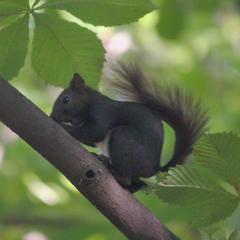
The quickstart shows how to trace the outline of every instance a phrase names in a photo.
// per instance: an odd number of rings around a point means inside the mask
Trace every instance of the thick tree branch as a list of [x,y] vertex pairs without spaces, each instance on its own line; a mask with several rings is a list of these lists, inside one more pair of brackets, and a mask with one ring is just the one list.
[[61,127],[59,126],[7,82],[0,78],[0,94],[1,98],[0,109],[0,120],[15,132],[67,177],[78,190],[120,230],[124,234],[130,239],[137,240],[176,240],[177,238],[148,210],[143,206],[127,191],[122,189],[105,167],[90,154],[74,139]]

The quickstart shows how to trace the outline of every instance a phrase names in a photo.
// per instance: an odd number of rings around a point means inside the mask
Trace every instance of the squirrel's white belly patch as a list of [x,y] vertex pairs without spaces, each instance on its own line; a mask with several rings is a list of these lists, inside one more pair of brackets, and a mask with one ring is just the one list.
[[100,149],[101,154],[107,157],[109,157],[110,156],[109,151],[109,145],[108,145],[110,137],[110,133],[108,133],[105,137],[103,141],[101,142],[95,143],[95,146]]

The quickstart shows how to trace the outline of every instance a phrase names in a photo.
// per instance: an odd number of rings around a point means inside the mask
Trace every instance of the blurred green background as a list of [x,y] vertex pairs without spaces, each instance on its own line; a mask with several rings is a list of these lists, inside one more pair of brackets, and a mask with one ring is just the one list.
[[[202,99],[204,105],[208,108],[211,121],[209,127],[209,132],[217,132],[232,131],[240,135],[240,1],[232,0],[192,1],[171,0],[167,1],[158,1],[161,10],[150,13],[136,23],[116,28],[98,28],[98,35],[108,53],[117,58],[136,59],[148,75],[159,81],[175,82]],[[79,194],[63,176],[56,171],[53,167],[13,133],[0,123],[0,240],[7,240],[21,239],[26,240],[69,239],[94,240],[120,240],[125,239],[108,220],[103,217],[94,207]],[[155,195],[140,192],[135,195],[142,203],[153,211],[176,235],[185,240],[191,240],[206,239],[200,236],[200,231],[191,227],[191,220],[183,209],[163,203]],[[18,77],[12,81],[13,85],[49,115],[55,98],[61,90],[46,84],[39,79],[31,67],[30,61],[27,57],[25,66],[21,71]],[[166,141],[164,148],[163,161],[170,157],[173,144],[173,133],[167,128]],[[239,227],[240,214],[235,213],[228,221],[227,228]]]

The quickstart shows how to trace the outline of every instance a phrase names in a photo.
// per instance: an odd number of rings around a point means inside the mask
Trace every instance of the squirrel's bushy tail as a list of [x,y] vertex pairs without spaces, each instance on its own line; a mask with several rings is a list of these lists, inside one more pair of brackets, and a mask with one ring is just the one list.
[[108,63],[105,69],[103,84],[103,86],[107,86],[116,91],[122,96],[126,96],[126,100],[141,102],[150,108],[155,112],[159,113],[160,118],[171,126],[175,132],[175,147],[173,157],[165,166],[160,169],[162,171],[166,171],[170,168],[183,163],[188,155],[191,153],[193,144],[196,142],[206,129],[206,126],[208,119],[206,111],[202,109],[200,102],[193,99],[191,95],[184,92],[176,86],[162,86],[149,80],[138,67],[136,64],[132,64],[114,63],[111,65]]

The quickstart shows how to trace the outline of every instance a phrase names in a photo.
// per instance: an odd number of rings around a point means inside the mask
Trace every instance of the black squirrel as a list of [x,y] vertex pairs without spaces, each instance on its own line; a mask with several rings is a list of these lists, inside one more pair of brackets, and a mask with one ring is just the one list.
[[[125,188],[132,192],[139,190],[144,184],[139,178],[141,177],[145,178],[153,176],[159,171],[166,171],[170,168],[179,164],[183,164],[187,156],[191,153],[193,144],[197,141],[206,128],[207,118],[206,111],[203,110],[199,101],[194,101],[191,95],[185,93],[175,86],[169,87],[159,87],[154,85],[135,64],[129,64],[117,63],[111,67],[112,76],[111,81],[107,81],[111,88],[117,90],[126,96],[130,96],[136,102],[128,101],[116,101],[92,89],[86,85],[84,80],[78,74],[74,74],[73,78],[68,88],[63,91],[57,99],[54,105],[51,117],[62,126],[74,137],[82,143],[92,146],[99,146],[104,140],[108,147],[103,152],[104,156],[99,157],[121,185]],[[164,166],[160,168],[160,160],[164,137],[164,133],[162,120],[169,124],[174,130],[176,139],[174,153],[172,159]]]

